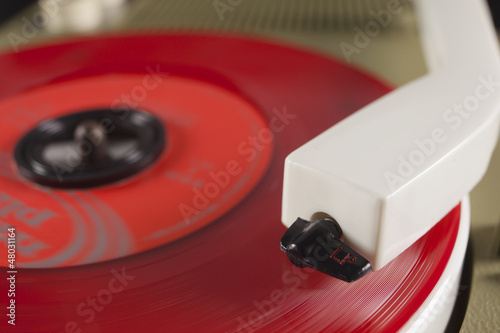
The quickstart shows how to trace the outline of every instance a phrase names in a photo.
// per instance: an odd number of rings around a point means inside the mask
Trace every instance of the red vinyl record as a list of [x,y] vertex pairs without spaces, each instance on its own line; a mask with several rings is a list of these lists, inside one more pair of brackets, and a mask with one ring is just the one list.
[[[16,326],[0,321],[3,332],[252,332],[259,331],[394,332],[401,328],[427,298],[446,266],[456,240],[460,217],[459,205],[421,239],[385,267],[351,284],[309,269],[295,268],[280,250],[279,241],[285,230],[280,220],[284,159],[290,152],[370,102],[390,91],[389,86],[343,63],[302,50],[242,36],[216,35],[166,34],[162,35],[106,36],[40,47],[0,56],[0,194],[0,252],[7,253],[7,228],[16,227],[16,280],[15,284]],[[49,120],[87,110],[119,107],[137,108],[159,119],[166,131],[164,151],[150,166],[132,176],[105,185],[86,188],[63,189],[39,185],[22,175],[14,157],[17,144],[26,133]],[[8,304],[7,292],[2,292],[2,304]],[[4,277],[1,290],[10,289]]]

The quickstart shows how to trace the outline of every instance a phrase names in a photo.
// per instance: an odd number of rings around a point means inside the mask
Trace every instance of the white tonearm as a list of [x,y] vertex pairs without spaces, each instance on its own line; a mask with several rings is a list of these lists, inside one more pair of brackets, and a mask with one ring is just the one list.
[[428,74],[390,93],[345,119],[290,154],[286,159],[285,167],[282,221],[288,227],[299,217],[309,220],[316,212],[323,212],[332,216],[341,226],[346,243],[370,261],[374,269],[379,269],[397,256],[423,235],[451,210],[480,180],[487,169],[491,155],[497,141],[500,105],[500,58],[496,38],[486,4],[480,0],[414,0],[417,9],[421,38],[429,70]]

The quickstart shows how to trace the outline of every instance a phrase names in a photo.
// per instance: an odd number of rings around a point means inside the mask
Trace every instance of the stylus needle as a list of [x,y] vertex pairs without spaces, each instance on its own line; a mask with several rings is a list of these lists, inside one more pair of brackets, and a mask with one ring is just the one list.
[[341,241],[341,230],[336,221],[325,219],[317,219],[310,222],[299,218],[292,225],[283,236],[280,243],[281,250],[287,254],[292,263],[301,268],[310,267],[329,275],[348,282],[352,282],[366,275],[371,269],[371,265],[365,258]]

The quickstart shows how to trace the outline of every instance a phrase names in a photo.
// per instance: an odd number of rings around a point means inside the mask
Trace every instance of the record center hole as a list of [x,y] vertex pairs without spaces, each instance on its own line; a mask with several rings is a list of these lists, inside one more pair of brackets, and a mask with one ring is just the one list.
[[116,182],[134,175],[148,167],[158,159],[165,147],[166,140],[165,129],[160,119],[145,111],[139,110],[127,110],[126,117],[122,114],[117,114],[116,110],[104,108],[72,113],[43,121],[21,138],[17,144],[14,153],[19,172],[30,181],[40,185],[58,188],[85,188],[105,185]]
[[[75,140],[54,141],[45,146],[42,153],[42,157],[47,163],[70,167],[81,164],[83,157],[89,154],[87,147],[80,145]],[[138,139],[130,136],[112,136],[107,139],[107,146],[106,148],[108,157],[112,160],[118,160],[124,158],[130,152],[138,148],[139,144]]]

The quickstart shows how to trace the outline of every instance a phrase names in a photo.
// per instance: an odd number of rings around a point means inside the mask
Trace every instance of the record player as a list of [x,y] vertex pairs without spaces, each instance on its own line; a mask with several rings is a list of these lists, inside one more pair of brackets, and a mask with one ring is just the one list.
[[0,148],[0,208],[3,248],[9,261],[3,265],[7,318],[0,325],[9,332],[222,331],[232,332],[279,331],[497,332],[500,328],[498,310],[500,234],[497,185],[498,153],[498,50],[485,3],[478,1],[342,1],[141,1],[40,1],[13,17],[1,27],[0,125],[3,139]]

